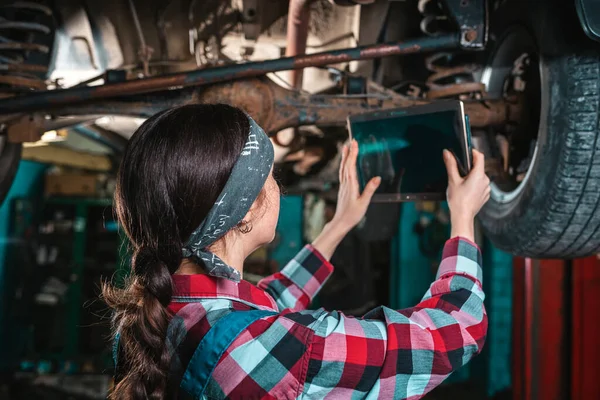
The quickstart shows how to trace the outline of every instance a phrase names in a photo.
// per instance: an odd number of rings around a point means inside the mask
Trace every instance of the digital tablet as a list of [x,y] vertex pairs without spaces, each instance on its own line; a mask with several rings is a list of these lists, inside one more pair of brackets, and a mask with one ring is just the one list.
[[451,100],[406,108],[371,112],[348,117],[348,128],[351,139],[355,139],[359,145],[359,152],[357,160],[357,169],[361,190],[372,177],[380,176],[382,181],[372,200],[374,202],[396,202],[422,200],[446,200],[447,174],[443,158],[443,149],[449,149],[456,157],[461,175],[466,175],[472,166],[471,140],[468,119],[464,112],[464,106],[461,101]]

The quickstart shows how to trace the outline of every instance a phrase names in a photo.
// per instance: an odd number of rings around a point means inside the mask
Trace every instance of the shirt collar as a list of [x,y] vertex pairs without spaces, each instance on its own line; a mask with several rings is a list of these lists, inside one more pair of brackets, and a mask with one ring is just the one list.
[[262,309],[274,311],[278,310],[275,300],[263,290],[244,280],[237,283],[227,279],[201,274],[194,274],[192,275],[173,275],[174,291],[172,301],[177,303],[187,303],[197,301],[204,299],[214,299],[221,298],[241,302],[258,309]]

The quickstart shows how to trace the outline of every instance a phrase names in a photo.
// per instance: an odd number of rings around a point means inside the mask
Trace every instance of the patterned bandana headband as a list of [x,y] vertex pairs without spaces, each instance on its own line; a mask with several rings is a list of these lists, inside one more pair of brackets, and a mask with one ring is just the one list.
[[261,191],[267,179],[274,161],[274,151],[270,139],[252,118],[248,117],[250,128],[247,141],[239,157],[223,190],[203,222],[191,235],[183,250],[183,256],[189,258],[195,258],[203,261],[206,271],[210,275],[229,279],[236,282],[240,282],[240,272],[229,266],[214,254],[207,250],[207,247],[214,243],[242,221]]

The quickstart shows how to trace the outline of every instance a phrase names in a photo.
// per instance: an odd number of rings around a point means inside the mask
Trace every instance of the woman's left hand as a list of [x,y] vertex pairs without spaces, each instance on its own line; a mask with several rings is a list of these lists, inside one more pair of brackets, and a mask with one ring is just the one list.
[[356,167],[358,152],[358,143],[353,139],[348,145],[344,146],[339,175],[340,184],[336,211],[331,223],[332,224],[348,232],[353,228],[363,219],[373,195],[379,186],[381,181],[381,177],[376,177],[370,180],[366,186],[362,194],[360,193]]

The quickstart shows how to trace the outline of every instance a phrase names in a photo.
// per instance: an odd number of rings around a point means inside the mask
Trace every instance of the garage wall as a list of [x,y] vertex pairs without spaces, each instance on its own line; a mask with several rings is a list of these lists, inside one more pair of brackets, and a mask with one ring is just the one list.
[[303,221],[303,197],[298,195],[281,196],[280,211],[276,234],[276,246],[272,252],[271,258],[277,262],[281,269],[291,260],[295,257],[305,244],[302,233]]
[[6,285],[10,283],[6,281],[7,272],[5,269],[6,262],[5,258],[10,241],[15,239],[8,236],[11,222],[11,216],[12,200],[16,198],[41,198],[43,191],[43,183],[44,173],[48,165],[31,161],[22,161],[19,166],[14,182],[5,200],[0,207],[0,328],[0,355],[0,371],[10,366],[13,361],[11,355],[17,354],[18,346],[14,341],[10,340],[14,333],[14,329],[9,330],[10,324],[4,320],[4,316],[7,305],[7,289]]

